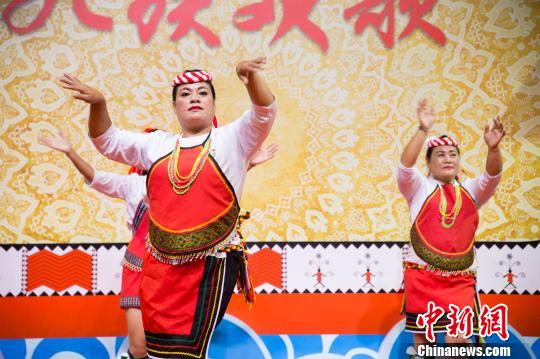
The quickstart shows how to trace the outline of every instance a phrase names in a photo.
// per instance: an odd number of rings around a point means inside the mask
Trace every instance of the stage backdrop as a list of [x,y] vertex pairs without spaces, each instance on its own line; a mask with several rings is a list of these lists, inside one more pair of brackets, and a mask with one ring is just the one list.
[[[249,108],[249,98],[234,69],[239,61],[265,55],[268,61],[263,75],[278,100],[279,115],[266,144],[278,143],[281,148],[273,160],[249,172],[241,204],[253,217],[244,223],[243,232],[249,243],[259,300],[251,313],[235,296],[225,328],[243,328],[263,351],[263,357],[291,356],[291,348],[310,347],[317,353],[330,350],[331,344],[344,340],[340,354],[360,347],[388,354],[400,331],[401,246],[407,241],[410,226],[407,205],[397,189],[394,173],[401,150],[417,128],[416,107],[419,100],[426,97],[438,114],[432,133],[455,135],[461,143],[463,178],[479,175],[484,169],[486,150],[482,135],[486,122],[500,115],[508,133],[501,145],[504,158],[504,174],[495,197],[481,209],[481,222],[477,237],[480,263],[479,290],[488,304],[509,303],[511,325],[527,338],[526,350],[539,350],[539,315],[540,272],[537,265],[540,233],[540,77],[540,3],[534,0],[426,1],[295,0],[185,0],[181,1],[59,0],[25,1],[1,1],[0,42],[0,304],[0,336],[4,338],[83,337],[112,337],[98,340],[112,357],[121,345],[113,336],[125,335],[122,313],[117,307],[122,253],[130,236],[125,224],[123,203],[96,193],[85,184],[66,157],[37,143],[37,137],[63,131],[83,157],[100,170],[126,173],[127,168],[99,156],[87,136],[88,106],[73,99],[57,82],[61,73],[71,73],[105,94],[114,124],[137,132],[148,126],[175,132],[179,129],[171,104],[170,80],[183,69],[200,68],[214,73],[217,96],[217,115],[221,125],[231,122]],[[0,342],[0,351],[14,354],[21,347],[29,357],[40,345],[45,354],[71,346],[82,348],[81,343],[60,342],[21,339],[17,342]],[[274,334],[312,334],[301,340]],[[320,334],[350,334],[350,338],[325,337]],[[422,158],[417,164],[425,171]]]
[[[178,128],[171,104],[170,79],[185,68],[205,68],[216,76],[217,114],[222,125],[239,117],[249,106],[249,99],[234,70],[238,61],[265,55],[269,61],[264,75],[279,102],[279,115],[267,143],[277,142],[281,149],[273,161],[250,172],[241,205],[253,212],[243,231],[251,241],[407,241],[409,225],[408,210],[397,189],[394,172],[402,148],[417,128],[416,107],[420,98],[428,98],[438,114],[433,134],[446,133],[459,137],[463,153],[462,166],[467,176],[479,175],[483,170],[486,151],[482,136],[484,126],[493,116],[501,116],[509,134],[502,143],[506,172],[495,197],[482,211],[478,241],[534,240],[540,236],[540,184],[538,177],[540,145],[538,48],[540,8],[537,1],[438,1],[429,13],[401,12],[400,1],[379,1],[388,5],[354,12],[354,6],[362,1],[305,1],[301,6],[292,1],[170,1],[73,1],[46,0],[14,8],[15,1],[2,1],[3,19],[0,25],[1,89],[2,120],[0,150],[3,156],[0,177],[3,187],[0,227],[2,243],[26,243],[123,242],[129,239],[121,203],[110,200],[86,187],[65,157],[37,143],[37,135],[64,131],[81,154],[100,170],[123,172],[127,169],[98,156],[87,137],[88,106],[72,99],[70,93],[60,88],[57,78],[66,71],[104,92],[113,121],[119,127],[139,131],[148,125],[176,132]],[[378,29],[382,35],[368,21],[386,20]],[[401,40],[410,23],[418,26]]]

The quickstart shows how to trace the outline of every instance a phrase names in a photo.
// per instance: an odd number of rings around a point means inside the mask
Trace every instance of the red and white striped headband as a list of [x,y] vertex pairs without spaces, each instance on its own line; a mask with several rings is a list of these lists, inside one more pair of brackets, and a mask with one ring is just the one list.
[[458,143],[456,139],[452,137],[446,136],[442,136],[440,137],[432,137],[429,139],[427,144],[428,148],[433,148],[441,146],[451,146],[458,147]]
[[173,87],[183,84],[189,84],[210,81],[212,81],[212,75],[204,70],[197,70],[199,71],[185,72],[179,74],[172,80],[171,85]]

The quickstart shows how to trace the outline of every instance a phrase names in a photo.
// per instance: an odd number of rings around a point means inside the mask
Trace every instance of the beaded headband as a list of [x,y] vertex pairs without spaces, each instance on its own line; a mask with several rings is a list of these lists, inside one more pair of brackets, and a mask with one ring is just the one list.
[[189,84],[210,81],[212,81],[212,75],[204,70],[197,70],[199,71],[185,72],[179,74],[172,80],[171,85],[172,87],[183,84]]
[[452,137],[446,136],[441,136],[439,137],[432,137],[428,140],[427,147],[429,148],[433,148],[441,146],[451,146],[458,147],[458,143],[456,139]]

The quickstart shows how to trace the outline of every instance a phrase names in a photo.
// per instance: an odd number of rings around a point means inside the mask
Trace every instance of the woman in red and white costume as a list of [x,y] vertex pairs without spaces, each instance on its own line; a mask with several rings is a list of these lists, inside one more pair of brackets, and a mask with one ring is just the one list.
[[147,246],[149,253],[144,260],[141,288],[141,306],[149,356],[156,358],[204,358],[212,334],[223,315],[230,299],[242,264],[242,247],[235,229],[239,211],[239,202],[249,161],[267,137],[276,115],[276,107],[273,95],[258,72],[263,69],[266,59],[239,62],[236,68],[238,76],[244,83],[252,103],[251,109],[234,122],[216,129],[211,126],[215,111],[215,94],[209,72],[197,70],[183,72],[173,79],[173,106],[182,130],[179,135],[158,131],[146,136],[119,130],[112,126],[103,95],[68,74],[61,78],[64,88],[79,92],[73,96],[90,104],[89,134],[97,149],[110,159],[148,170],[147,188],[150,218]]
[[[121,358],[146,358],[146,345],[140,307],[140,284],[143,259],[146,252],[145,245],[145,239],[148,232],[148,221],[147,208],[144,202],[146,195],[146,173],[131,166],[129,175],[124,175],[96,170],[77,153],[63,133],[59,132],[56,137],[40,137],[39,140],[43,145],[64,153],[82,175],[89,186],[99,192],[113,198],[120,198],[126,202],[126,223],[133,235],[122,261],[123,265],[120,298],[120,307],[126,310],[126,319],[128,331],[129,351]],[[278,149],[278,144],[272,144],[258,150],[250,161],[248,170],[273,158]],[[156,131],[153,129],[146,129],[146,133]],[[213,126],[217,127],[217,122],[214,118]]]
[[[415,350],[421,344],[426,344],[425,330],[418,326],[416,320],[420,314],[426,314],[430,300],[449,314],[449,305],[453,304],[462,309],[468,306],[475,312],[476,297],[475,284],[474,236],[478,225],[478,209],[494,194],[502,174],[502,156],[498,146],[505,134],[504,128],[499,118],[494,118],[491,124],[487,124],[484,131],[484,140],[488,148],[485,172],[478,177],[460,182],[458,176],[460,169],[460,153],[457,140],[448,136],[434,137],[428,141],[426,160],[429,171],[429,177],[424,176],[415,166],[417,160],[435,118],[433,109],[427,106],[426,100],[422,100],[418,105],[419,128],[403,151],[397,170],[397,180],[400,191],[407,201],[410,211],[412,226],[410,233],[411,244],[404,247],[404,284],[406,323],[406,330],[414,333]],[[434,326],[434,332],[446,332],[446,326],[449,322],[447,317],[443,316]],[[462,336],[452,337],[446,335],[446,343],[467,343],[470,341]],[[421,358],[414,353],[409,353],[412,358]]]
[[129,352],[132,357],[142,358],[146,357],[146,345],[141,312],[139,291],[141,278],[142,260],[146,252],[144,240],[148,231],[148,221],[147,208],[143,200],[146,195],[146,176],[142,175],[141,171],[132,168],[129,175],[123,175],[107,172],[97,171],[76,152],[69,141],[63,134],[59,133],[57,137],[40,137],[39,141],[44,145],[64,153],[83,176],[87,184],[95,190],[113,198],[119,198],[125,200],[126,220],[127,227],[132,231],[133,237],[129,244],[122,262],[123,266],[120,297],[120,307],[126,310],[126,319],[129,342]]

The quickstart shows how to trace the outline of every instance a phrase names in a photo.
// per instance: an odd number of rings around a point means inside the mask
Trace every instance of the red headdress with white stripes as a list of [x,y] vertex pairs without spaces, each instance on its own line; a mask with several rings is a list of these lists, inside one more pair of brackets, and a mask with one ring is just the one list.
[[[186,71],[177,75],[171,82],[171,86],[174,87],[183,84],[189,84],[203,82],[212,81],[213,77],[209,72],[202,70],[197,70],[195,71]],[[219,125],[216,117],[214,116],[212,123],[213,123],[214,128],[217,128]]]
[[456,139],[452,137],[444,135],[443,135],[439,137],[432,137],[428,140],[427,145],[428,148],[433,148],[441,146],[451,146],[458,147],[458,143]]
[[213,78],[211,74],[206,71],[202,70],[193,71],[183,72],[179,74],[172,80],[171,85],[172,87],[183,84],[190,84],[194,83],[212,81]]

